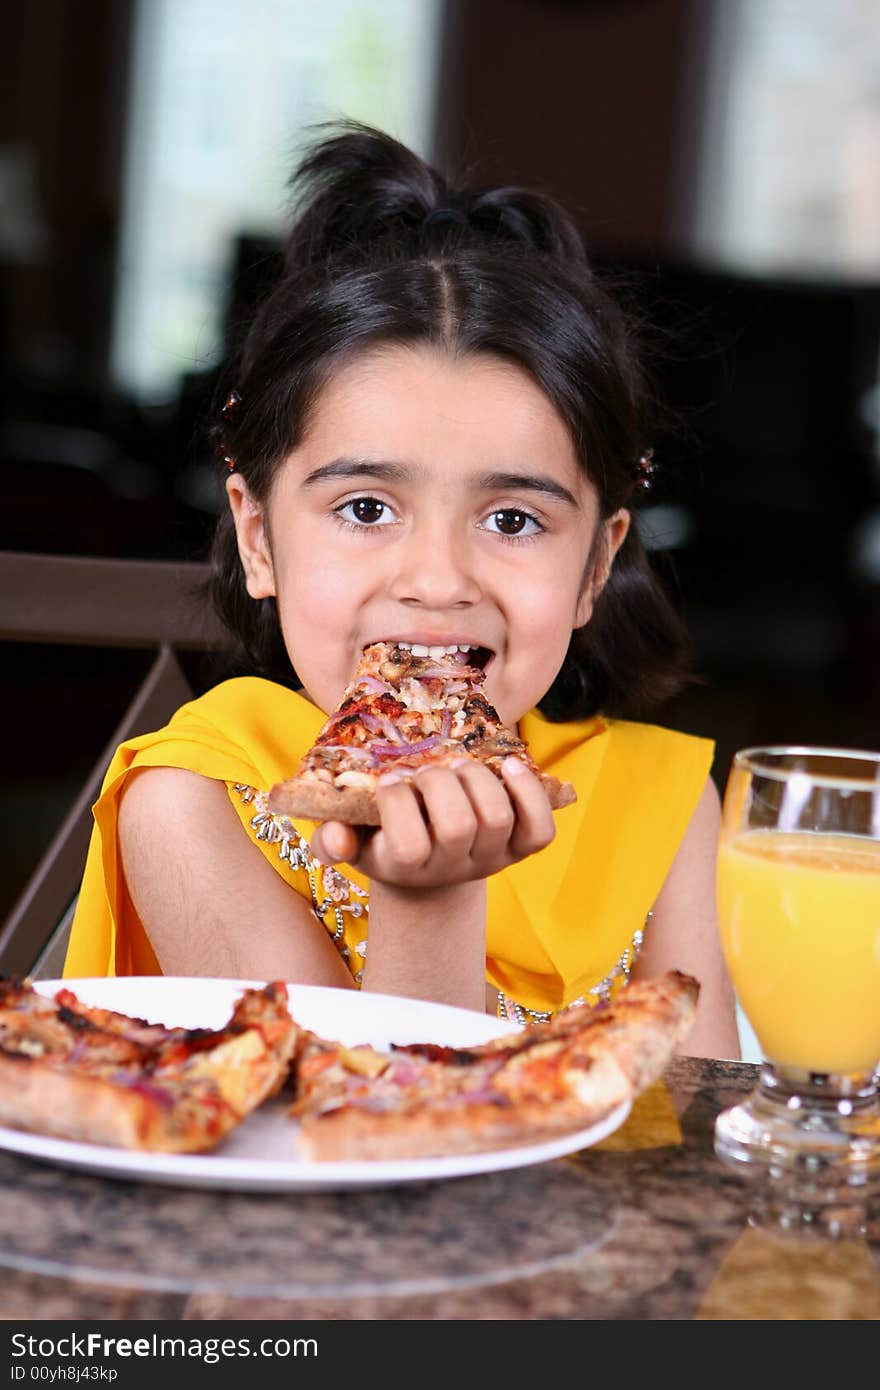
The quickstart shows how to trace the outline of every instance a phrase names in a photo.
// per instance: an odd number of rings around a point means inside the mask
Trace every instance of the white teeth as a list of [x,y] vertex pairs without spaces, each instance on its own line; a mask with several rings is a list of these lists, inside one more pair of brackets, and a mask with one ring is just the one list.
[[412,644],[404,641],[400,641],[395,644],[402,649],[411,651],[412,655],[423,658],[428,656],[432,659],[438,659],[446,655],[458,655],[467,656],[473,648],[466,646],[452,645],[446,646],[436,645]]

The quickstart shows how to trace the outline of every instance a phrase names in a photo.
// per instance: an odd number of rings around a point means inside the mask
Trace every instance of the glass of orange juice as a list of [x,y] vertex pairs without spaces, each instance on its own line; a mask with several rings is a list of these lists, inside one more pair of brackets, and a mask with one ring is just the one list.
[[735,755],[724,798],[717,882],[719,918],[724,953],[738,999],[758,1038],[763,1056],[757,1088],[745,1102],[723,1112],[716,1121],[715,1144],[721,1158],[858,1186],[880,1176],[880,1104],[877,1071],[880,1064],[880,753],[818,748],[772,747],[741,750]]

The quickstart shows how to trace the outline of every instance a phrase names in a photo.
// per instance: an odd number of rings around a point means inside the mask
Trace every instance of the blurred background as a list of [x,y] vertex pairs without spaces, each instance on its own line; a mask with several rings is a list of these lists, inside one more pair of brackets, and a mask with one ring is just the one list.
[[[661,479],[639,524],[696,637],[702,681],[663,712],[663,722],[717,739],[716,779],[722,786],[734,748],[759,741],[880,745],[880,0],[321,0],[0,0],[3,65],[0,110],[0,549],[201,560],[222,497],[215,462],[199,430],[225,347],[274,273],[287,202],[286,181],[311,123],[345,115],[381,126],[442,165],[547,189],[574,209],[597,267],[621,280],[631,307],[651,325],[653,369],[671,411],[669,432],[656,442]],[[0,917],[9,908],[148,665],[146,652],[7,646]]]

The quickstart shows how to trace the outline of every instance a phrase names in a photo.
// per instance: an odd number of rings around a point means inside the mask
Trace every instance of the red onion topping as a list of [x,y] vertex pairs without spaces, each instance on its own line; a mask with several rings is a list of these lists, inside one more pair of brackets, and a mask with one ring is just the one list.
[[379,758],[396,758],[405,757],[411,754],[420,754],[435,748],[440,741],[439,735],[432,735],[427,738],[410,744],[375,742],[372,746],[372,752]]
[[357,677],[357,684],[365,687],[373,693],[393,693],[392,688],[389,684],[369,675],[361,675]]
[[134,1093],[142,1095],[146,1099],[151,1099],[165,1108],[169,1108],[174,1102],[174,1098],[170,1093],[154,1083],[140,1076],[135,1076],[119,1068],[112,1076],[112,1080],[117,1084],[121,1084]]
[[365,727],[375,734],[384,732],[384,725],[385,721],[379,717],[362,711],[359,716]]
[[414,1085],[425,1078],[425,1068],[414,1063],[394,1061],[389,1067],[386,1074],[386,1084],[406,1086]]

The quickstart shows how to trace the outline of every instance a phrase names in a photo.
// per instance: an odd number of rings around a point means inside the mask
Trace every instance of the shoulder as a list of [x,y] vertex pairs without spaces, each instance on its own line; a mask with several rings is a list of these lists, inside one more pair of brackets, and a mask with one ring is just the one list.
[[694,817],[699,825],[707,818],[711,821],[714,807],[716,830],[718,800],[711,774],[715,750],[713,741],[656,725],[614,720],[608,722],[609,745],[603,761],[601,780],[615,803],[625,798],[641,808],[639,814],[655,827],[654,832],[664,823],[675,827],[677,837],[681,838]]
[[711,764],[715,748],[713,740],[650,723],[613,719],[606,719],[605,723],[609,738],[615,746],[636,755],[643,754],[665,758],[678,758]]
[[169,728],[178,729],[199,723],[220,728],[230,726],[238,729],[252,722],[295,715],[300,706],[308,706],[308,701],[295,692],[274,682],[258,677],[236,677],[221,682],[179,708],[169,721]]
[[242,677],[222,682],[201,696],[182,705],[164,727],[129,740],[119,751],[111,772],[128,771],[135,767],[162,766],[183,768],[220,781],[249,783],[262,789],[287,776],[319,732],[325,715],[300,694],[270,681],[252,677]]
[[635,783],[642,783],[669,797],[676,797],[679,793],[694,801],[704,790],[714,762],[715,746],[712,740],[657,725],[619,720],[608,720],[607,725],[609,746],[606,759],[608,774],[617,778],[632,778]]
[[576,775],[578,768],[601,767],[603,776],[614,775],[664,777],[698,784],[700,790],[710,771],[714,756],[714,744],[712,740],[653,724],[614,719],[599,715],[587,720],[556,723],[548,720],[537,711],[533,711],[520,722],[520,731],[536,760],[545,769],[565,764],[570,775]]
[[134,769],[129,776],[119,806],[119,831],[124,843],[130,837],[140,837],[146,827],[161,827],[163,834],[173,839],[183,834],[188,839],[200,834],[210,834],[220,820],[228,819],[228,793],[224,784],[187,769],[174,766],[150,766]]

